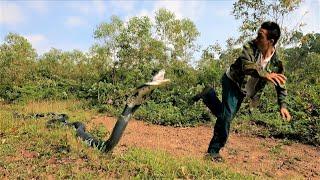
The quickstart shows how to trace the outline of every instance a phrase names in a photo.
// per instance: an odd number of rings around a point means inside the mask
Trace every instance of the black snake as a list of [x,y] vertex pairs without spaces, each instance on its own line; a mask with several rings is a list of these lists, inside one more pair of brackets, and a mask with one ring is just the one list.
[[164,78],[165,71],[161,70],[154,76],[151,82],[148,82],[136,88],[131,96],[127,99],[125,107],[121,114],[118,118],[116,123],[108,140],[104,141],[95,138],[85,131],[85,125],[81,122],[68,122],[68,114],[45,113],[41,113],[33,114],[26,116],[21,115],[17,113],[14,114],[15,117],[24,118],[32,118],[51,117],[47,123],[47,127],[51,127],[54,124],[58,122],[68,126],[74,127],[76,130],[76,136],[80,137],[84,141],[90,146],[98,149],[103,152],[110,152],[117,145],[120,140],[125,129],[129,121],[134,113],[140,106],[150,95],[153,91],[155,89],[159,87],[167,84],[170,80]]

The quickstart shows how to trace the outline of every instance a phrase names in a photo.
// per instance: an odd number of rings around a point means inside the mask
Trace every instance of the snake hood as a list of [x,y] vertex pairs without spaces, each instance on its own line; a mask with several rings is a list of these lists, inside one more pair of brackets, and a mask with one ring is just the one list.
[[167,83],[171,81],[169,79],[165,79],[164,77],[165,73],[165,70],[163,69],[161,70],[154,76],[153,77],[151,82],[144,83],[147,85],[153,85],[157,86],[158,85],[162,85]]

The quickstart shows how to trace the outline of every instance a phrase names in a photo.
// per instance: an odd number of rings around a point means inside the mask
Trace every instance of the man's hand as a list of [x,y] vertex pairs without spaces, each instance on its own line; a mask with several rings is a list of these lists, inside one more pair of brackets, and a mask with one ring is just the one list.
[[266,79],[270,81],[276,85],[281,85],[285,84],[285,83],[287,79],[283,74],[273,73],[269,73],[266,75]]
[[282,118],[288,121],[292,120],[291,119],[291,116],[288,110],[287,109],[287,108],[282,107],[280,110],[280,111]]

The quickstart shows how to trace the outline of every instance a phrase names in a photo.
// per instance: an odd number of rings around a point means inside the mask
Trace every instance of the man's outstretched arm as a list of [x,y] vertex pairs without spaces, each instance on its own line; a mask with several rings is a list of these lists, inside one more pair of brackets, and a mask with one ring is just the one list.
[[287,94],[287,92],[285,84],[287,79],[284,75],[284,71],[283,68],[282,63],[278,64],[280,65],[279,72],[277,73],[267,73],[266,77],[265,77],[268,81],[272,82],[275,86],[275,87],[277,94],[278,99],[278,103],[280,107],[280,113],[283,119],[290,121],[292,117],[291,116],[287,108],[286,102],[285,102]]

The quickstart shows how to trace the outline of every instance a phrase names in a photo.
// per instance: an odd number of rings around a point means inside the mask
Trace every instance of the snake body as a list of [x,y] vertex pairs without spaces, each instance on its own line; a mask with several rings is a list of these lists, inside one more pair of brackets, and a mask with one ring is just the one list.
[[[51,116],[51,119],[47,123],[47,127],[51,127],[54,124],[58,122],[68,126],[74,127],[76,130],[76,136],[81,138],[84,142],[90,146],[98,149],[103,152],[108,152],[112,151],[115,146],[117,145],[120,140],[129,121],[134,113],[147,98],[152,94],[153,90],[170,82],[170,79],[164,79],[164,75],[165,71],[162,70],[154,76],[152,81],[146,83],[139,87],[135,89],[132,95],[127,99],[125,107],[121,114],[118,118],[116,123],[108,140],[106,141],[100,140],[95,138],[90,134],[86,132],[85,125],[81,122],[68,122],[69,117],[65,114],[46,113],[46,114],[42,113],[34,114],[28,116],[28,117],[37,118]],[[19,117],[19,115],[17,114],[14,116]],[[24,119],[27,116],[23,116]],[[20,114],[20,118],[22,117]]]

